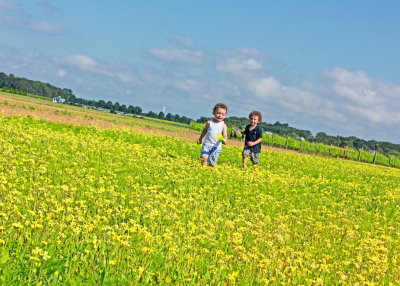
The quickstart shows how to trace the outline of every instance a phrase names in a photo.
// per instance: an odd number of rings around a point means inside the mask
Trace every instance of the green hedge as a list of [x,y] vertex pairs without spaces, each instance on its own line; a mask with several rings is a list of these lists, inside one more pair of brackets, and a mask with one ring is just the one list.
[[[327,155],[329,154],[333,156],[343,156],[345,153],[343,150],[334,149],[327,145],[320,143],[306,141],[302,141],[291,137],[285,137],[275,134],[263,134],[263,144],[276,147],[282,148],[286,148],[302,152],[313,153],[317,153]],[[354,148],[346,147],[344,149],[353,150],[353,152],[349,151],[346,151],[346,156],[351,160],[360,161],[368,163],[374,163],[375,154],[372,154],[364,150],[355,150]],[[386,156],[382,154],[376,153],[375,164],[378,164],[386,166],[390,166],[400,168],[400,158],[393,156],[390,162],[390,156]]]

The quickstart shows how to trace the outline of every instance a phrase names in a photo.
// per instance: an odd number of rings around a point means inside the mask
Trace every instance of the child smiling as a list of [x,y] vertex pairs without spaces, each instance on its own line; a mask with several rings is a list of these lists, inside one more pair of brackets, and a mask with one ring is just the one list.
[[243,169],[246,169],[247,157],[250,156],[252,162],[255,167],[257,167],[259,162],[259,153],[261,152],[262,130],[258,123],[260,123],[262,119],[261,113],[257,111],[254,111],[249,114],[250,124],[246,126],[244,133],[245,135],[245,146],[242,153],[243,165]]
[[201,163],[203,167],[207,167],[207,161],[211,167],[214,167],[218,159],[220,153],[222,149],[222,144],[226,144],[227,138],[227,127],[223,120],[225,119],[227,111],[227,107],[224,103],[219,103],[214,106],[213,111],[214,119],[207,122],[200,136],[197,140],[197,144],[201,144],[203,137],[206,136],[205,140],[202,147],[201,155],[202,163]]

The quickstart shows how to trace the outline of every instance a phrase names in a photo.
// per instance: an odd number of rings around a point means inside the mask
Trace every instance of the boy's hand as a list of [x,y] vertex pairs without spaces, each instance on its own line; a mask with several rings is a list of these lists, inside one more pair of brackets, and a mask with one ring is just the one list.
[[224,144],[226,143],[226,140],[221,133],[217,133],[216,135],[215,133],[215,136],[218,140]]
[[247,145],[250,147],[254,146],[254,142],[250,141],[249,141]]
[[202,138],[201,140],[200,138],[196,140],[197,144],[201,144],[202,142]]

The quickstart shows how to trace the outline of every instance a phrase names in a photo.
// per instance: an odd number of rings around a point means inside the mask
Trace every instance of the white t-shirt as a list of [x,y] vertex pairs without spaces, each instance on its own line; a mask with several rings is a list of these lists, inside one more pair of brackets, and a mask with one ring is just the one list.
[[205,144],[211,146],[221,146],[222,142],[217,138],[222,134],[223,127],[224,125],[224,121],[222,121],[218,123],[214,123],[214,122],[210,120],[208,123],[209,123],[208,132],[207,130],[206,137],[204,143]]

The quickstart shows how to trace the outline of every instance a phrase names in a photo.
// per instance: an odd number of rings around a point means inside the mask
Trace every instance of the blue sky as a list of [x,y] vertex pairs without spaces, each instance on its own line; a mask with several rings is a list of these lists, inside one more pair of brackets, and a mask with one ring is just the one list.
[[72,89],[76,96],[88,99],[103,100],[142,107],[145,112],[151,110],[158,113],[165,107],[165,113],[179,114],[196,119],[202,116],[210,116],[213,105],[219,101],[228,104],[228,116],[247,116],[250,111],[259,110],[263,115],[263,121],[270,123],[278,121],[298,128],[310,130],[314,135],[322,131],[330,135],[355,136],[368,140],[372,139],[400,144],[400,56],[398,51],[400,46],[400,1],[339,0],[255,1],[182,1],[89,1],[0,0],[0,72],[50,83],[59,87]]

